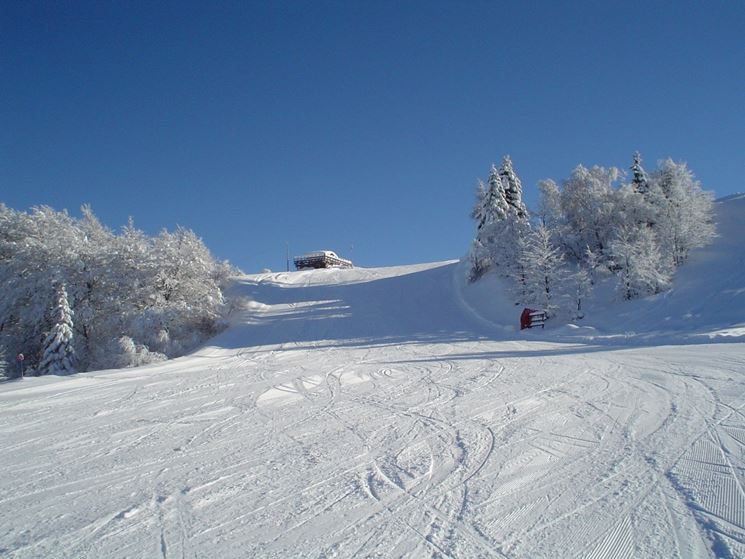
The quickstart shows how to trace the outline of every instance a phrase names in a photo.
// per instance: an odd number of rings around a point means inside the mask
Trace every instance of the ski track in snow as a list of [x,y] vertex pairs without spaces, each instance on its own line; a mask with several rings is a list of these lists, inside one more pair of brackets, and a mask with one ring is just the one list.
[[4,473],[0,481],[0,555],[7,557],[496,557],[744,557],[745,546],[745,343],[630,348],[490,339],[483,323],[468,315],[452,286],[452,263],[383,269],[266,274],[242,279],[241,289],[259,302],[208,347],[169,363],[123,371],[105,371],[58,379],[30,379],[0,387],[0,451]]

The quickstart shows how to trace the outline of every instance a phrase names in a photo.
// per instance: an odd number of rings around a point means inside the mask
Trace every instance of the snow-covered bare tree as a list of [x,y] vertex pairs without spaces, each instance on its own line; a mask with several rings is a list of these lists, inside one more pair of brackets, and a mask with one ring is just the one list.
[[668,287],[673,271],[667,259],[661,257],[660,249],[653,232],[649,227],[635,228],[624,225],[616,233],[615,237],[610,244],[610,254],[618,280],[618,290],[624,299],[631,299],[660,292]]
[[569,178],[564,182],[560,197],[561,206],[565,227],[562,237],[565,251],[574,261],[581,262],[587,246],[602,258],[606,256],[607,249],[618,221],[613,187],[619,176],[619,169],[595,166],[589,169],[579,164],[572,172]]
[[571,290],[569,294],[572,298],[573,314],[573,318],[581,320],[584,316],[584,310],[583,305],[592,292],[592,280],[589,271],[583,266],[581,266],[569,277]]
[[591,285],[595,284],[597,272],[601,265],[601,263],[598,254],[590,249],[589,247],[586,247],[584,254],[584,262],[583,264],[589,276]]
[[150,351],[146,345],[137,343],[130,336],[122,336],[116,341],[117,351],[114,351],[118,357],[118,361],[115,366],[124,367],[135,367],[166,360],[167,356],[162,353]]
[[550,314],[554,313],[559,305],[560,294],[563,284],[568,279],[563,256],[558,248],[554,246],[551,240],[551,233],[547,227],[540,225],[528,234],[520,258],[525,274],[525,286],[527,298],[524,302],[529,305],[536,305]]
[[68,374],[75,371],[75,354],[73,346],[73,312],[68,302],[67,294],[64,284],[60,282],[56,287],[56,295],[55,302],[51,313],[52,327],[43,344],[43,354],[37,371],[41,374]]
[[6,357],[6,353],[3,347],[0,344],[0,380],[4,380],[10,377],[7,363]]
[[561,200],[559,187],[554,181],[549,179],[538,181],[539,196],[537,216],[541,224],[552,230],[556,230],[562,222]]
[[488,249],[484,245],[477,237],[471,243],[468,254],[468,282],[474,282],[480,278],[491,267],[491,261]]
[[685,163],[676,163],[671,158],[660,162],[657,168],[650,178],[648,197],[656,212],[654,228],[663,254],[670,255],[676,267],[685,262],[691,250],[708,244],[716,233],[713,221],[713,198],[710,192],[703,191],[700,183],[695,178]]

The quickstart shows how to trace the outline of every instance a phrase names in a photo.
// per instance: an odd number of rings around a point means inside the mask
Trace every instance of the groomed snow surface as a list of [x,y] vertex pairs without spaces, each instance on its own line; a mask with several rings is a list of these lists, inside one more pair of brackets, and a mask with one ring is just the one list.
[[461,267],[453,262],[378,269],[325,270],[240,277],[237,289],[253,301],[228,330],[192,355],[156,366],[34,379],[0,384],[0,557],[282,557],[745,557],[745,196],[717,203],[720,237],[679,272],[673,292],[643,301],[594,306],[581,325],[548,324],[544,331],[517,331],[519,311],[483,285],[463,287]]

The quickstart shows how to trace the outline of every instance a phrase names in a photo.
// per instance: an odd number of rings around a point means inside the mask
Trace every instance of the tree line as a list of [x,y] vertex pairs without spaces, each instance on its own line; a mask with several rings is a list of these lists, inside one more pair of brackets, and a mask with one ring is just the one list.
[[599,278],[613,276],[619,296],[627,300],[661,292],[669,288],[675,270],[686,261],[691,250],[707,245],[715,235],[712,194],[703,190],[686,164],[667,159],[660,161],[654,171],[646,173],[639,152],[634,154],[629,177],[616,168],[577,166],[560,185],[550,178],[539,182],[539,199],[537,211],[531,217],[522,200],[522,186],[508,155],[499,168],[492,166],[486,182],[479,181],[472,217],[476,225],[476,233],[468,254],[470,282],[476,281],[491,269],[508,281],[511,296],[515,303],[542,308],[551,314],[564,310],[571,311],[575,318],[583,316],[582,304]]
[[222,328],[226,303],[224,291],[233,270],[227,262],[218,262],[195,232],[181,227],[151,237],[135,227],[132,220],[117,233],[102,225],[88,206],[82,206],[80,219],[42,205],[27,212],[17,211],[0,204],[0,282],[4,287],[0,308],[0,376],[13,377],[17,370],[9,364],[17,353],[25,354],[24,366],[29,374],[55,374],[115,367],[131,367],[181,355]]

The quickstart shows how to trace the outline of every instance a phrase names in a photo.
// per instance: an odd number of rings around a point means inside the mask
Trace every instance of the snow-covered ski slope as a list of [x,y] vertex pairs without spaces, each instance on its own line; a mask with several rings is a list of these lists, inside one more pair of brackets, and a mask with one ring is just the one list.
[[[237,557],[745,557],[745,250],[745,196],[718,203],[721,236],[712,247],[696,253],[669,295],[605,310],[602,322],[579,328],[556,327],[521,333],[513,328],[519,308],[479,318],[468,308],[479,294],[462,287],[455,262],[377,269],[324,270],[241,277],[237,289],[254,301],[234,319],[234,325],[194,354],[157,366],[82,374],[64,378],[35,378],[0,385],[0,557]],[[614,337],[609,313],[623,322]]]

